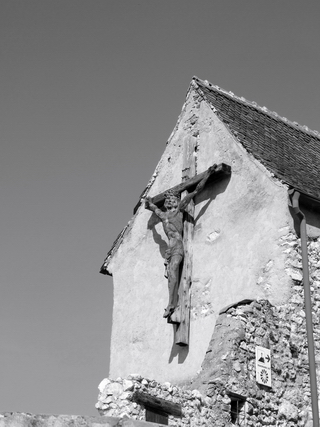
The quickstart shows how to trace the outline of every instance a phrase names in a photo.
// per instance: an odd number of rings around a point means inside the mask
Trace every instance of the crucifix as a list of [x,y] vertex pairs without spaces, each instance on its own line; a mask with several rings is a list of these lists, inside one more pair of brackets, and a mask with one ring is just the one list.
[[[176,326],[175,331],[175,343],[182,346],[188,345],[189,341],[190,307],[190,298],[191,294],[190,289],[192,282],[192,244],[194,224],[194,203],[193,199],[204,187],[208,180],[212,181],[216,181],[220,179],[224,176],[230,174],[231,168],[227,165],[223,164],[211,166],[208,170],[201,174],[190,177],[195,174],[194,147],[190,143],[186,145],[182,175],[182,183],[154,197],[153,199],[145,198],[145,207],[155,213],[162,221],[164,230],[168,238],[168,247],[165,258],[166,274],[164,275],[168,278],[169,298],[168,305],[164,313],[163,317],[167,318],[168,323],[172,323]],[[164,211],[159,208],[163,205]],[[180,201],[180,194],[183,195]]]

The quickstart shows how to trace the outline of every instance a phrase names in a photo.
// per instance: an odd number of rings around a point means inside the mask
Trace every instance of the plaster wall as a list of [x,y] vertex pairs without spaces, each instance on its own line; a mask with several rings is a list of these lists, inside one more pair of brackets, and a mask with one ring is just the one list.
[[148,196],[153,196],[181,182],[183,146],[189,138],[196,138],[195,156],[198,174],[202,172],[214,163],[228,163],[232,168],[232,176],[216,184],[210,184],[196,199],[193,270],[191,326],[189,347],[174,346],[173,326],[166,323],[162,316],[167,303],[168,296],[163,264],[166,247],[166,237],[156,216],[141,206],[129,226],[122,243],[109,264],[109,270],[114,276],[114,301],[110,373],[111,378],[138,373],[145,377],[163,381],[182,382],[196,375],[205,356],[220,309],[243,298],[266,298],[276,305],[285,302],[289,295],[290,279],[285,270],[286,254],[281,246],[281,237],[292,230],[292,221],[287,206],[287,187],[272,177],[264,167],[252,158],[218,118],[208,104],[192,91],[188,95],[177,125],[155,172]]

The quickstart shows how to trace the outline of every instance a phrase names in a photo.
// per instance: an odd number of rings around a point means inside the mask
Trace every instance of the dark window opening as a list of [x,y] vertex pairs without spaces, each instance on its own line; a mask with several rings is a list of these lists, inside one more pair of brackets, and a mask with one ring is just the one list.
[[183,414],[182,413],[181,405],[143,392],[137,391],[132,395],[132,400],[140,405],[146,409],[146,421],[151,422],[157,423],[163,425],[169,425],[169,415],[172,416],[181,418]]
[[147,422],[151,422],[156,423],[163,425],[168,425],[168,414],[161,412],[157,412],[153,409],[146,407],[146,414],[145,418]]
[[231,419],[232,424],[240,426],[244,426],[245,424],[245,406],[246,398],[243,396],[230,392],[228,394],[231,400],[231,407],[230,411]]

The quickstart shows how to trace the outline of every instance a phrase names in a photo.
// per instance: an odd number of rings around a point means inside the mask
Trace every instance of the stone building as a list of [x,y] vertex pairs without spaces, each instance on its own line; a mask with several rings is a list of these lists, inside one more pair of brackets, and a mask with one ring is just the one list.
[[[211,84],[194,77],[190,85],[182,111],[154,173],[135,208],[133,217],[109,250],[100,273],[112,275],[114,283],[114,300],[109,379],[102,380],[97,408],[101,414],[151,420],[172,425],[313,426],[312,418],[303,277],[303,256],[300,237],[301,219],[305,215],[308,240],[308,256],[316,369],[320,362],[320,239],[320,188],[318,182],[320,167],[320,134]],[[167,278],[163,275],[168,239],[158,215],[146,209],[144,198],[149,197],[161,210],[165,191],[172,188],[183,192],[183,197],[192,192],[211,165],[217,165],[202,190],[193,199],[184,218],[184,259],[180,267],[180,286],[174,312],[163,319],[163,310],[168,301]],[[271,386],[257,381],[255,353],[257,345],[271,350]]]

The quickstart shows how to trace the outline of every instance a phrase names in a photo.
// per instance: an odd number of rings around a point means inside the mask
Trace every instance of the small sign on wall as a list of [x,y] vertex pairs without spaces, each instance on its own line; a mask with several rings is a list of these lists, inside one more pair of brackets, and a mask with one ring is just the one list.
[[263,347],[257,346],[256,349],[256,379],[257,383],[270,387],[271,387],[271,354],[270,349],[265,348]]

